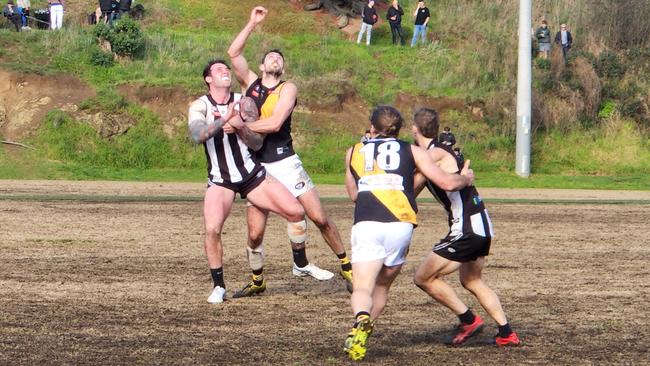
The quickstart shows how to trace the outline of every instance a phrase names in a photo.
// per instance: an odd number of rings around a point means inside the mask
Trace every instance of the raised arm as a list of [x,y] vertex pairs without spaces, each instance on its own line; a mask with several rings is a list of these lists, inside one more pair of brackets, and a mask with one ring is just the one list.
[[205,102],[198,100],[192,102],[189,108],[188,117],[188,125],[190,134],[193,140],[197,143],[202,143],[217,134],[223,128],[224,121],[218,113],[218,112],[209,111],[215,115],[215,118],[213,122],[208,122],[207,119],[208,108]]
[[355,179],[352,174],[351,170],[350,163],[352,152],[352,147],[346,153],[346,160],[345,158],[346,169],[345,184],[347,193],[353,202],[356,202],[357,197],[358,193],[358,190]]
[[251,12],[250,18],[247,24],[240,32],[233,41],[228,50],[228,54],[230,58],[233,68],[236,77],[243,89],[247,89],[257,78],[256,73],[249,69],[247,62],[243,54],[244,47],[248,38],[255,28],[265,17],[269,10],[257,5]]
[[465,165],[460,175],[456,174],[450,174],[445,172],[435,164],[433,160],[426,150],[416,146],[411,146],[416,165],[419,171],[430,180],[444,190],[449,191],[456,191],[461,189],[468,185],[472,185],[474,176],[472,171],[469,167],[469,160],[465,162]]
[[266,134],[279,131],[282,125],[292,112],[296,103],[297,93],[297,86],[291,82],[285,82],[280,91],[279,90],[280,95],[277,103],[272,113],[269,117],[248,124],[248,127],[253,131]]

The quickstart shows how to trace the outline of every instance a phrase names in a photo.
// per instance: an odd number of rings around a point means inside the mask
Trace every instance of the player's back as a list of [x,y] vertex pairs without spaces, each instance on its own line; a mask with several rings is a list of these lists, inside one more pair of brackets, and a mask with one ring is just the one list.
[[[484,204],[475,186],[473,185],[465,187],[458,191],[453,192],[445,191],[432,182],[428,180],[426,184],[428,189],[443,206],[448,214],[448,223],[450,227],[450,235],[473,233],[483,236],[493,233],[492,224]],[[460,173],[463,166],[462,160],[453,150],[451,146],[445,145],[433,140],[427,149],[436,147],[442,149],[455,159],[457,169],[454,173]]]
[[417,209],[413,186],[414,174],[416,167],[410,144],[404,141],[393,138],[373,138],[367,141],[358,143],[353,147],[349,168],[356,182],[358,193],[355,207],[354,222],[368,221],[385,222],[408,222],[415,225]]

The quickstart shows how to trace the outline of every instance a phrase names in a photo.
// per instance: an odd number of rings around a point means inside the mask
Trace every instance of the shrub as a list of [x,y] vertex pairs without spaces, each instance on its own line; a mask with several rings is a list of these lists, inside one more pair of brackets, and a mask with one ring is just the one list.
[[90,59],[90,63],[93,65],[103,67],[109,67],[113,66],[114,62],[114,58],[111,53],[105,52],[98,48],[93,48],[91,52]]
[[549,59],[537,58],[536,60],[536,64],[539,69],[548,70],[551,68],[551,62]]
[[139,23],[128,17],[125,17],[114,23],[112,27],[102,23],[98,24],[97,25],[94,30],[95,35],[99,38],[109,42],[111,46],[111,50],[117,54],[117,55],[131,57],[141,50],[144,45],[144,37],[140,29]]
[[626,70],[625,65],[621,63],[616,53],[610,52],[602,52],[596,62],[596,70],[599,76],[604,77],[615,78],[619,78],[624,75]]
[[137,53],[144,45],[144,38],[142,32],[141,32],[139,23],[128,17],[124,17],[115,23],[112,29],[113,33],[109,41],[111,45],[113,52],[121,56],[128,56],[130,57]]
[[599,112],[598,113],[598,117],[603,119],[611,117],[616,110],[617,108],[616,103],[612,100],[606,100],[602,105]]

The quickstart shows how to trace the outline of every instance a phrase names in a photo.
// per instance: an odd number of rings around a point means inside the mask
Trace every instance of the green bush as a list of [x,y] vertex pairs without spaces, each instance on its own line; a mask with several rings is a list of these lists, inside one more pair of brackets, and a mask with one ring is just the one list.
[[90,55],[90,63],[95,66],[105,67],[109,67],[113,66],[114,62],[114,58],[111,53],[105,52],[98,48],[93,48]]
[[616,103],[612,100],[608,100],[604,101],[598,113],[598,117],[601,118],[608,118],[612,116],[615,111],[616,111],[617,107]]
[[617,54],[612,52],[602,52],[596,62],[595,69],[599,76],[603,77],[614,78],[618,78],[622,77],[625,73],[626,69],[625,65],[620,61]]
[[548,70],[549,70],[551,66],[551,62],[549,59],[537,58],[536,60],[536,64],[539,69]]
[[112,27],[105,24],[98,24],[93,31],[98,38],[106,40],[110,43],[112,51],[121,56],[125,56],[132,57],[144,48],[144,36],[140,28],[139,23],[128,17],[124,17],[114,23]]

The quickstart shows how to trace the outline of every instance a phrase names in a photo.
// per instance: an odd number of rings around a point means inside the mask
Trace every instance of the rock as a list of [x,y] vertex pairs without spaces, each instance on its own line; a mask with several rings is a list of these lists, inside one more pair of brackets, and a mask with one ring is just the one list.
[[304,5],[303,9],[306,11],[314,11],[320,9],[322,5],[320,0],[315,3],[313,3]]
[[337,25],[339,29],[346,27],[349,23],[349,18],[348,16],[343,14],[344,15],[339,16],[337,21]]

